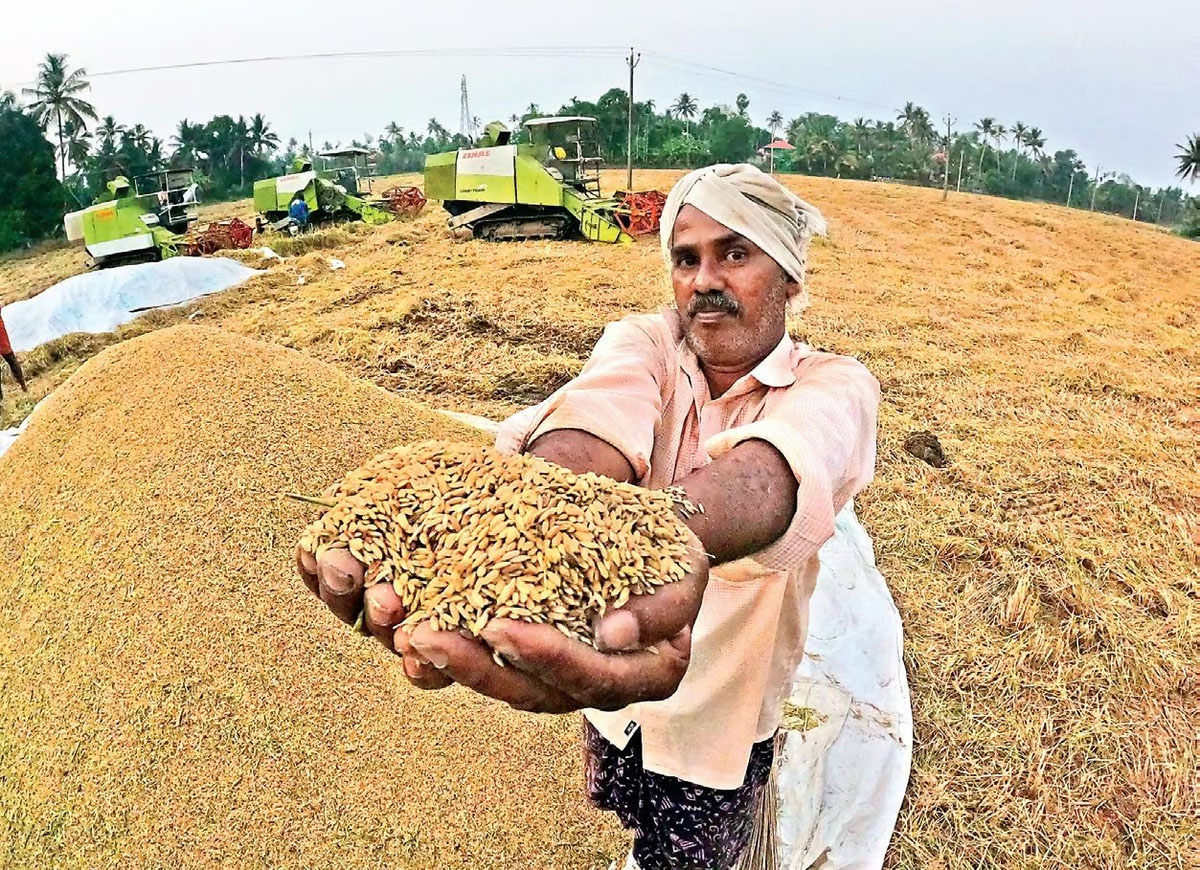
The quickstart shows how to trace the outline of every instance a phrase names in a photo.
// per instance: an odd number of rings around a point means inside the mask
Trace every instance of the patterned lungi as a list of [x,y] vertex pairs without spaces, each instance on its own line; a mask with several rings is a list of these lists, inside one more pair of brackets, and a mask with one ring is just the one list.
[[773,738],[753,745],[745,780],[740,788],[729,790],[714,789],[644,770],[641,761],[641,734],[635,734],[623,751],[614,747],[585,719],[584,726],[585,784],[589,800],[596,806],[616,813],[622,825],[634,833],[633,856],[641,870],[730,870],[749,842],[757,796],[768,780],[774,758]]

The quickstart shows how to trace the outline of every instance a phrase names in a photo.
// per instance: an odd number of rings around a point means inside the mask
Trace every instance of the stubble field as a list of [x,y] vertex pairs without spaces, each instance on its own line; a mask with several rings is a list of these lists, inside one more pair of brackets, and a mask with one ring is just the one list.
[[[859,357],[883,386],[878,477],[857,503],[904,621],[917,736],[913,776],[888,861],[895,867],[1188,867],[1197,862],[1200,710],[1200,345],[1200,245],[1128,221],[1050,206],[963,195],[881,184],[794,177],[786,183],[825,212],[832,230],[810,255],[811,308],[791,328],[815,346]],[[443,214],[432,204],[420,218],[375,229],[342,227],[302,240],[313,248],[269,263],[246,251],[237,258],[270,270],[239,288],[137,321],[111,337],[69,337],[25,357],[34,381],[30,400],[6,390],[0,423],[8,426],[105,344],[186,319],[294,349],[424,405],[498,417],[542,398],[577,372],[606,322],[669,302],[669,292],[655,239],[626,247],[567,242],[454,242],[443,232]],[[0,303],[24,297],[82,267],[81,251],[50,249],[0,261]],[[904,451],[905,436],[921,429],[938,435],[951,464],[934,469]],[[637,172],[634,186],[667,189],[679,173]],[[211,209],[210,217],[249,211],[243,203]]]

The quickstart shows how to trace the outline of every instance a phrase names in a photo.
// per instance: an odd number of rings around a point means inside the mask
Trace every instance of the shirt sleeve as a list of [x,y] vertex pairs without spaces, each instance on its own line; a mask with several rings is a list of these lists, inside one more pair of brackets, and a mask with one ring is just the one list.
[[833,355],[822,355],[800,368],[795,383],[780,392],[777,401],[769,401],[762,418],[711,437],[704,447],[713,460],[746,440],[757,439],[770,443],[785,457],[798,483],[795,514],[783,536],[750,558],[771,570],[787,570],[810,559],[833,534],[836,513],[872,480],[876,454],[876,434],[880,387],[874,376],[856,359]]
[[633,467],[637,481],[648,477],[655,436],[661,420],[662,406],[662,385],[666,376],[666,350],[662,343],[665,339],[649,326],[644,317],[631,317],[608,325],[580,374],[538,405],[520,412],[502,423],[496,439],[496,448],[509,453],[521,453],[540,436],[550,431],[571,429],[585,431],[603,440],[622,453]]

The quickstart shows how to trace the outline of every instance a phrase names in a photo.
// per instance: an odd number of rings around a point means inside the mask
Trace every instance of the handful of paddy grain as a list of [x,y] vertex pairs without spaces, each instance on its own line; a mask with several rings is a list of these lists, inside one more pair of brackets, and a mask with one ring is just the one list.
[[631,595],[652,594],[658,586],[681,579],[687,574],[689,532],[677,513],[694,510],[678,492],[650,490],[589,473],[578,475],[536,456],[504,454],[486,447],[430,441],[382,452],[342,480],[323,503],[330,509],[302,533],[299,546],[316,556],[328,548],[342,547],[367,566],[366,585],[391,582],[407,614],[405,626],[427,621],[437,630],[467,630],[478,636],[491,618],[508,618],[552,625],[568,636],[592,645],[592,618],[627,602]]

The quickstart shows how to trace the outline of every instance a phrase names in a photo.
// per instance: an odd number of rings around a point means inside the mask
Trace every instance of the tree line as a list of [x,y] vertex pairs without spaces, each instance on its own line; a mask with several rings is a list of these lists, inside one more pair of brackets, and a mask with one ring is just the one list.
[[[1183,234],[1200,239],[1200,201],[1177,186],[1155,189],[1137,184],[1130,176],[1086,166],[1073,149],[1049,149],[1042,129],[1019,121],[1009,126],[987,116],[960,130],[937,128],[927,110],[909,101],[891,119],[843,118],[812,111],[786,121],[778,110],[769,111],[761,125],[752,121],[748,96],[738,93],[732,105],[718,104],[702,108],[694,95],[684,92],[661,110],[653,99],[633,103],[633,163],[644,168],[689,168],[713,162],[759,162],[781,172],[941,186],[1012,198],[1042,200],[1178,227]],[[111,115],[100,117],[84,95],[89,86],[85,69],[71,69],[64,54],[47,54],[23,106],[11,92],[0,96],[0,190],[9,191],[0,206],[0,250],[55,234],[64,210],[90,204],[115,175],[135,176],[165,168],[192,168],[207,199],[247,196],[255,179],[286,173],[295,157],[342,146],[342,142],[302,143],[291,137],[285,144],[260,113],[250,118],[219,115],[201,123],[183,119],[165,141],[140,123],[123,124]],[[434,117],[421,129],[408,130],[393,121],[377,134],[366,133],[347,144],[368,149],[379,175],[421,170],[427,154],[473,145],[482,125],[475,117],[468,132],[452,133]],[[524,120],[554,114],[595,116],[601,153],[610,164],[623,164],[627,157],[628,93],[613,87],[593,102],[575,97],[552,113],[532,104],[504,119],[518,136]],[[1185,182],[1200,180],[1200,136],[1193,135],[1179,146],[1177,175]]]

